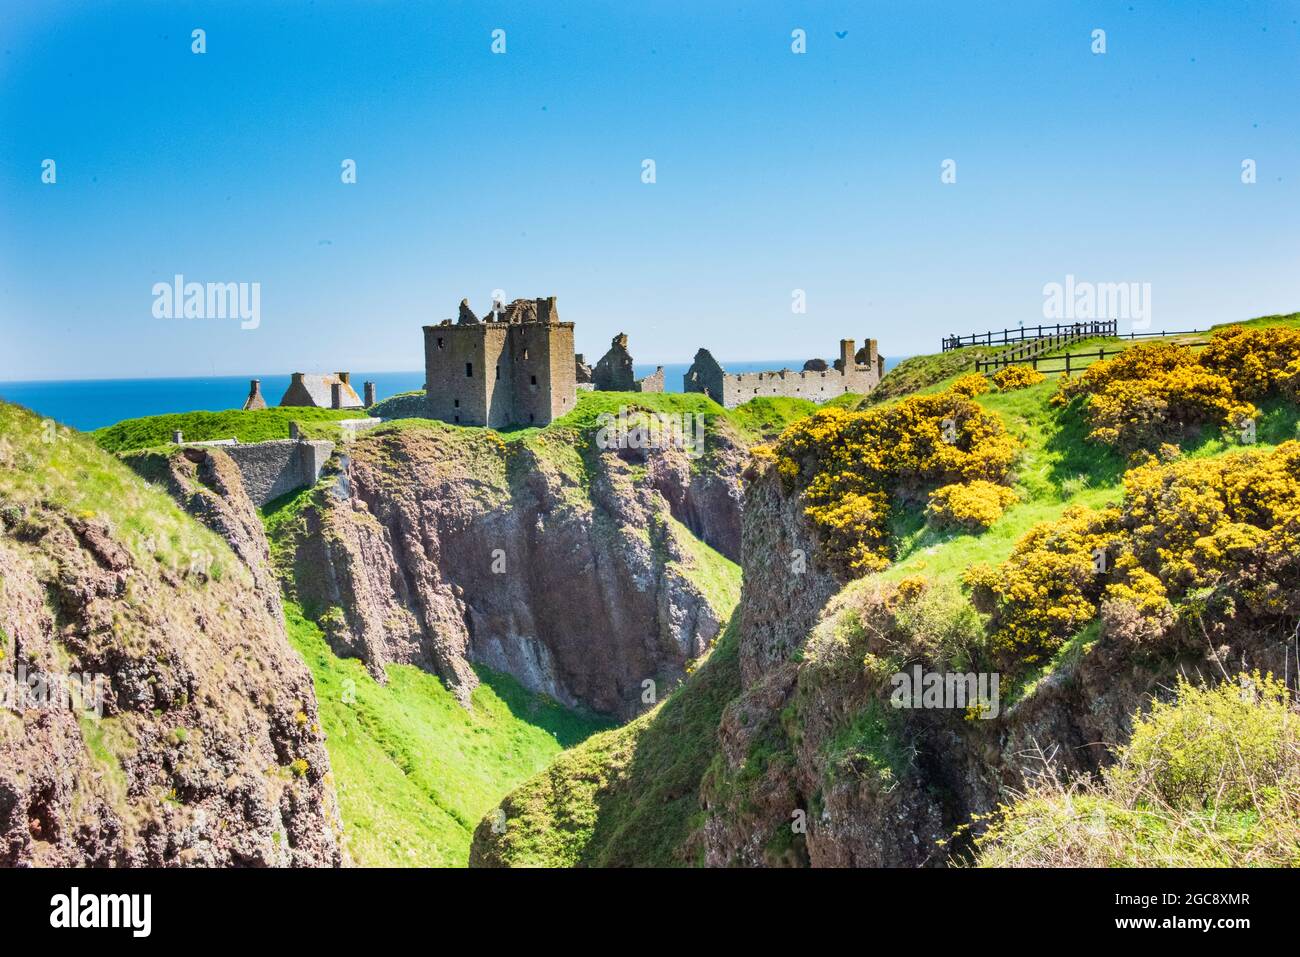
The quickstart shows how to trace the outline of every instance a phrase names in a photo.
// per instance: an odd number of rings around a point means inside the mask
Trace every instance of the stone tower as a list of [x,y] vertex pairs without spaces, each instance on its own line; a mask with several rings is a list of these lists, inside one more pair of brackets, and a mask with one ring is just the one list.
[[507,305],[497,304],[480,320],[463,299],[456,319],[424,327],[427,405],[429,417],[456,424],[494,427],[544,425],[574,409],[576,394],[573,324],[560,322],[555,297],[515,301]]

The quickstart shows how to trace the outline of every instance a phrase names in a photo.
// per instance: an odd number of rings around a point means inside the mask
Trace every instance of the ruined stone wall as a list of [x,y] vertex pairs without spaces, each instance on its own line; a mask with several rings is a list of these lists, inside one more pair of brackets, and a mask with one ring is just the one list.
[[704,393],[718,403],[724,403],[724,370],[707,349],[700,348],[697,352],[692,365],[684,376],[683,387],[685,392]]
[[[513,373],[512,344],[508,326],[501,323],[488,323],[474,331],[479,333],[482,348],[481,361],[484,371],[482,385],[486,392],[486,418],[468,419],[463,413],[458,421],[462,424],[483,425],[499,428],[512,424],[515,419],[516,384]],[[446,420],[455,422],[455,418]]]
[[[573,410],[576,400],[576,372],[573,348],[573,323],[538,321],[531,316],[554,316],[554,300],[537,300],[531,304],[530,321],[477,321],[424,327],[425,345],[427,416],[455,424],[500,428],[512,425],[543,425]],[[509,315],[522,312],[529,302],[516,303]]]
[[865,366],[855,366],[847,375],[833,369],[822,372],[798,372],[791,370],[752,373],[728,374],[723,377],[723,406],[731,408],[757,397],[783,397],[802,398],[820,402],[848,393],[864,394],[874,390],[879,380],[874,371]]
[[573,363],[574,347],[574,324],[560,322],[549,325],[549,352],[548,361],[550,368],[549,413],[548,422],[571,412],[576,404],[576,371]]
[[684,391],[705,393],[728,409],[755,398],[764,397],[804,398],[816,402],[822,402],[847,393],[866,394],[874,390],[879,383],[883,369],[874,340],[868,340],[862,350],[855,354],[853,340],[840,340],[840,357],[833,368],[813,368],[797,371],[789,369],[749,373],[728,374],[706,349],[700,349],[684,378]]
[[665,390],[665,375],[663,366],[658,366],[655,372],[634,382],[634,390],[638,392],[649,393],[663,393]]
[[334,449],[334,443],[325,440],[299,441],[285,439],[246,444],[224,445],[220,448],[238,467],[247,494],[256,506],[261,507],[280,496],[315,483]]

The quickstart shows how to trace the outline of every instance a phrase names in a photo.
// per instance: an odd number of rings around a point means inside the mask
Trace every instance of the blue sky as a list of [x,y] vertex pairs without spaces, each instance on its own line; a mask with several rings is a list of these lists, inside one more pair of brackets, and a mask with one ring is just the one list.
[[[1150,282],[1154,328],[1186,328],[1300,307],[1300,3],[548,3],[318,3],[38,3],[0,8],[0,379],[236,374],[304,369],[416,369],[422,364],[420,325],[452,317],[463,295],[481,312],[498,287],[510,298],[554,295],[590,358],[625,330],[638,361],[686,361],[702,345],[731,360],[831,356],[840,337],[876,337],[891,356],[936,350],[942,334],[1040,321],[1046,282]],[[179,273],[194,281],[261,283],[261,324],[154,318],[152,286]],[[807,30],[807,54],[791,53],[792,29]],[[340,183],[342,160],[357,161],[357,183]],[[206,29],[207,53],[191,53],[193,28]],[[940,183],[940,163],[956,160],[957,183]],[[1244,158],[1257,161],[1258,182],[1241,184]],[[791,313],[793,289],[806,290],[807,314]],[[43,159],[57,161],[57,183],[41,183]],[[1106,30],[1106,54],[1090,52],[1093,29]],[[507,53],[490,51],[495,28],[506,30]],[[644,158],[656,161],[656,183],[640,181]]]

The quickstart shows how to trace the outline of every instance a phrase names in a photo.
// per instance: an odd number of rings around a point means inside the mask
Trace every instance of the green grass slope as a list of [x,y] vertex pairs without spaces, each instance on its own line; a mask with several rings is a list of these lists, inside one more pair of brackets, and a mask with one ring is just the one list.
[[137,561],[154,560],[171,567],[186,565],[195,552],[213,556],[212,576],[219,577],[237,563],[224,540],[187,516],[165,492],[140,480],[136,474],[76,432],[43,419],[23,407],[0,402],[0,499],[9,507],[47,500],[83,518],[98,518],[109,522]]
[[[349,849],[357,863],[388,866],[465,865],[474,826],[514,789],[565,755],[595,732],[611,728],[609,721],[570,712],[547,697],[529,693],[510,677],[475,668],[482,682],[472,695],[472,711],[462,708],[436,677],[412,666],[389,666],[386,685],[376,684],[359,661],[340,658],[331,651],[319,627],[294,603],[291,589],[285,595],[290,638],[313,672]],[[499,436],[491,430],[456,426],[425,419],[398,419],[368,433],[364,441],[382,441],[387,432],[434,429],[456,442],[458,460],[468,469],[501,470],[500,448],[507,449],[506,476],[522,482],[515,469],[560,468],[581,478],[598,415],[635,404],[657,411],[685,411],[717,416],[722,410],[703,396],[653,396],[645,403],[634,403],[641,396],[601,393],[589,397],[572,416],[543,429],[522,429]],[[683,549],[677,570],[695,583],[721,616],[729,616],[739,597],[739,567],[693,536],[685,526],[670,518],[672,533]],[[269,504],[262,512],[274,563],[283,570],[294,558],[286,543],[316,490],[301,490]],[[577,481],[569,494],[585,496],[586,483]],[[326,609],[308,609],[312,617],[331,613]]]
[[463,708],[437,678],[413,666],[391,665],[386,686],[376,682],[358,660],[336,657],[321,632],[293,603],[285,604],[289,638],[312,672],[344,824],[345,843],[355,863],[365,866],[465,866],[473,828],[506,792],[549,764],[565,749],[610,726],[607,722],[573,713],[546,697],[528,692],[511,677],[477,668],[481,683],[472,696],[472,711]]
[[959,375],[974,371],[975,361],[1002,351],[1003,347],[972,346],[941,353],[914,356],[905,359],[883,377],[878,387],[865,400],[873,404],[899,398],[934,387]]
[[[1086,441],[1087,427],[1076,409],[1054,407],[1048,403],[1057,386],[1056,376],[1038,385],[1009,392],[991,391],[975,398],[980,405],[999,414],[1008,430],[1022,445],[1014,483],[1019,499],[998,522],[981,534],[937,532],[927,526],[919,509],[896,516],[893,529],[898,546],[895,564],[881,574],[894,579],[917,573],[954,580],[973,563],[996,563],[1006,558],[1015,542],[1035,524],[1057,518],[1066,507],[1076,504],[1098,507],[1118,500],[1122,494],[1122,477],[1127,466],[1121,456],[1109,447]],[[1273,398],[1260,403],[1256,448],[1267,449],[1300,436],[1300,412],[1295,404]],[[1211,458],[1241,447],[1210,430],[1200,438],[1182,445],[1185,455]],[[1300,314],[1250,320],[1241,326],[1300,325]],[[920,391],[943,390],[962,373],[955,373],[927,384]],[[1060,350],[1060,354],[1098,348],[1092,340]],[[1129,340],[1106,340],[1128,348]],[[938,360],[943,356],[917,357]]]

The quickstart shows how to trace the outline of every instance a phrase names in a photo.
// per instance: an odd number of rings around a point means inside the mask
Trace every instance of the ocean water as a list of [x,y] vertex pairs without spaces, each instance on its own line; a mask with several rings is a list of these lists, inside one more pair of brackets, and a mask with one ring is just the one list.
[[[85,432],[127,419],[158,414],[203,410],[216,411],[240,408],[246,398],[250,378],[260,378],[263,395],[269,404],[276,404],[290,383],[290,375],[265,374],[242,376],[9,382],[0,382],[0,399],[27,407],[42,415]],[[422,370],[403,372],[353,372],[352,381],[359,394],[364,381],[374,381],[379,400],[399,393],[423,388],[424,374]],[[728,372],[748,372],[801,367],[804,360],[771,360],[751,362],[722,362]],[[665,364],[665,387],[668,392],[681,392],[689,363]],[[633,369],[639,378],[655,371],[655,364],[637,363]],[[886,369],[892,368],[898,360],[886,360]]]

